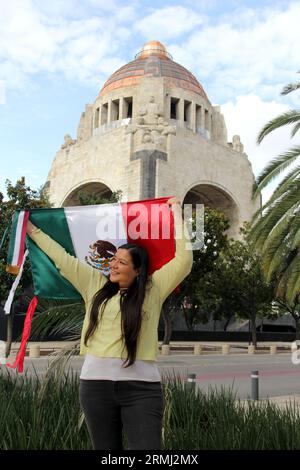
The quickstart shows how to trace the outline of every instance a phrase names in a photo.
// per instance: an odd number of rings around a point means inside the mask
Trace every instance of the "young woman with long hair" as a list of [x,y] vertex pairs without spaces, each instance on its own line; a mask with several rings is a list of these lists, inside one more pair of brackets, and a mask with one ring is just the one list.
[[185,246],[190,242],[184,233],[180,202],[178,198],[171,198],[166,202],[173,211],[175,231],[181,233],[182,237],[176,237],[176,250],[174,258],[148,277],[148,255],[146,249],[134,244],[121,245],[111,259],[109,279],[90,266],[70,255],[57,243],[28,221],[27,232],[34,242],[49,256],[61,273],[80,293],[84,300],[86,309],[81,338],[81,352],[85,357],[81,372],[79,396],[94,449],[101,450],[111,450],[122,449],[122,432],[125,432],[130,450],[161,449],[162,424],[164,405],[160,374],[156,363],[158,346],[157,331],[161,308],[165,299],[190,272],[192,265],[192,251]]

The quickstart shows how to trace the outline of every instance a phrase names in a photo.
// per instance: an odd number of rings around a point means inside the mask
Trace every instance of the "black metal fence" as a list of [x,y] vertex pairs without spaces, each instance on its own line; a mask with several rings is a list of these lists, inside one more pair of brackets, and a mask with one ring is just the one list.
[[[218,341],[249,342],[250,337],[248,332],[231,331],[227,332],[221,331],[172,331],[171,341]],[[257,332],[257,341],[263,342],[268,341],[292,342],[296,339],[295,337],[295,333],[287,332]],[[162,341],[164,335],[163,331],[159,331],[159,340]]]
[[[171,341],[227,341],[248,342],[252,339],[248,331],[230,331],[226,332],[222,331],[194,331],[174,330],[171,337]],[[257,331],[257,341],[274,341],[291,342],[296,339],[295,332],[282,332],[278,331],[268,332],[263,332]],[[15,315],[13,326],[13,340],[16,341],[22,332],[25,315]],[[0,312],[0,340],[6,340],[7,324],[6,317],[2,309]],[[47,338],[48,341],[57,341],[66,339],[62,337],[52,336]],[[159,342],[163,340],[164,332],[161,330],[158,331]]]

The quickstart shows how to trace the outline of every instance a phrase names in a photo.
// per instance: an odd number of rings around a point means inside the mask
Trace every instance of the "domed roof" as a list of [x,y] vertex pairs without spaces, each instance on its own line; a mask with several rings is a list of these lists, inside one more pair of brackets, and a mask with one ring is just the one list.
[[110,78],[105,83],[100,92],[100,97],[115,89],[138,85],[143,77],[164,77],[166,85],[170,87],[177,87],[192,91],[207,99],[206,93],[201,85],[192,73],[178,63],[174,62],[171,56],[167,51],[164,45],[158,41],[150,41],[144,45],[140,53],[138,53],[133,61],[125,65],[112,74]]

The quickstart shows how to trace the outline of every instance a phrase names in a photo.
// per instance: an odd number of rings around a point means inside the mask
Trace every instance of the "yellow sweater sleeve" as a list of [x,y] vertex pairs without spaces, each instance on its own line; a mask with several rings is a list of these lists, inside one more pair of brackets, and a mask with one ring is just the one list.
[[186,225],[182,222],[175,219],[175,225],[174,223],[176,247],[175,257],[153,274],[152,278],[160,290],[161,298],[162,304],[168,296],[183,280],[191,271],[193,262],[192,248]]
[[52,260],[62,276],[68,280],[82,296],[85,301],[89,300],[90,296],[102,287],[108,281],[102,273],[83,262],[82,262],[75,257],[67,253],[65,249],[40,229],[37,229],[31,232],[30,237],[45,254]]

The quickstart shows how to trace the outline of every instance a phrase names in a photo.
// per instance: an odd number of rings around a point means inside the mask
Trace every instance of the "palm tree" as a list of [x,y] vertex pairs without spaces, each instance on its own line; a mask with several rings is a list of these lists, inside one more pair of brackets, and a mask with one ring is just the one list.
[[[254,216],[252,225],[251,236],[255,246],[263,254],[263,267],[267,280],[274,278],[277,282],[277,295],[281,298],[285,298],[290,305],[295,304],[300,292],[300,164],[299,160],[300,152],[300,145],[296,145],[275,158],[266,166],[258,177],[255,186],[253,195],[254,199],[260,192],[265,187],[273,180],[292,165],[290,170],[279,183],[271,197]],[[291,109],[268,122],[259,133],[257,140],[258,144],[269,134],[275,130],[287,125],[293,125],[290,137],[294,137],[300,128],[300,109]],[[300,82],[288,84],[280,94],[285,95],[300,88]]]

